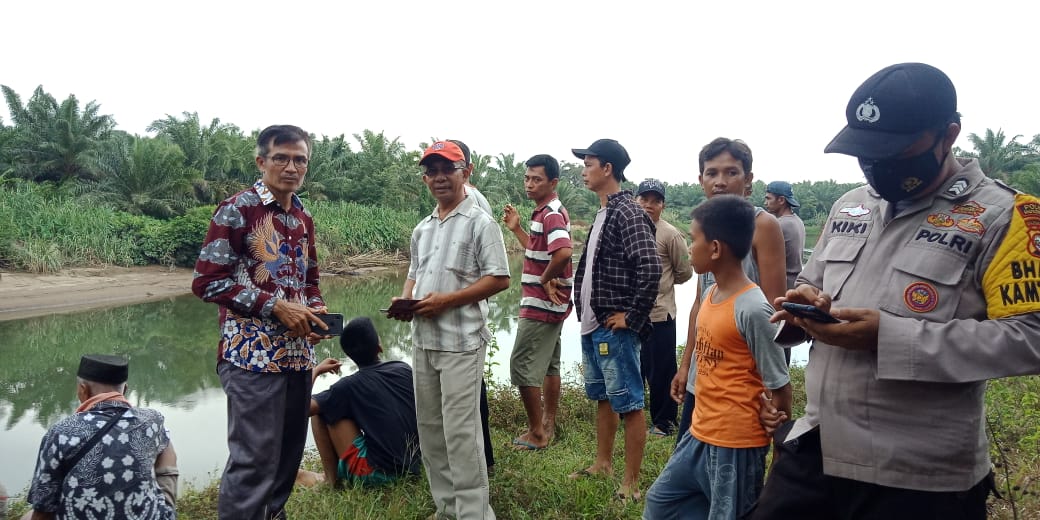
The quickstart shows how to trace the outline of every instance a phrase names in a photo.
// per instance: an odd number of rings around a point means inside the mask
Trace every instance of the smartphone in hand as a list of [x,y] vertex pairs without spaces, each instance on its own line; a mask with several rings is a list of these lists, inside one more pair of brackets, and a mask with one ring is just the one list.
[[343,334],[344,318],[343,314],[331,313],[326,314],[315,314],[328,326],[328,330],[324,330],[312,323],[311,329],[315,333],[322,335],[328,335],[337,336]]
[[789,302],[783,302],[781,305],[784,310],[795,316],[824,323],[839,323],[842,321],[812,305],[808,305]]
[[[311,327],[312,332],[321,335],[330,335],[334,336],[341,335],[343,331],[344,322],[344,318],[343,314],[328,313],[330,314],[316,314],[328,327],[327,331],[322,329],[312,322]],[[285,324],[279,324],[273,332],[276,334],[284,334],[290,330]]]

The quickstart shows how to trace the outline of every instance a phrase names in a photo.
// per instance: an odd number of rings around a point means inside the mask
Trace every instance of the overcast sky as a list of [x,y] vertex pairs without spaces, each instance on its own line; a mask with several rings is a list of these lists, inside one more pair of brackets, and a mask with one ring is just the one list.
[[[366,2],[104,1],[7,0],[0,23],[0,82],[14,88],[26,101],[38,84],[60,100],[73,93],[84,103],[93,99],[128,132],[142,134],[152,120],[196,110],[204,122],[216,117],[249,131],[276,123],[292,123],[320,135],[349,135],[369,129],[399,138],[410,150],[432,137],[462,139],[481,154],[515,153],[520,161],[538,152],[577,162],[569,151],[603,137],[617,138],[631,153],[630,180],[656,177],[671,183],[696,182],[698,149],[717,136],[743,139],[753,148],[756,179],[863,181],[854,159],[823,154],[822,149],[844,124],[844,108],[854,89],[872,73],[895,62],[922,61],[943,69],[957,86],[964,127],[957,145],[970,149],[967,133],[1002,128],[1010,135],[1040,133],[1036,55],[1038,3],[998,1],[731,2],[527,1],[435,2],[372,0]],[[5,106],[0,113],[10,125]]]

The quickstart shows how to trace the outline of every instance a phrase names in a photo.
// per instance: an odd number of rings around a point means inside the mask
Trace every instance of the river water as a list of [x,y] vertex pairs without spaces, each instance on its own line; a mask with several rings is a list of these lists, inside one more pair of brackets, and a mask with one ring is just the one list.
[[[217,335],[216,308],[190,295],[167,300],[118,308],[0,322],[0,436],[0,480],[12,495],[22,495],[30,482],[40,441],[47,427],[76,408],[75,373],[80,356],[89,353],[116,353],[130,358],[129,400],[136,405],[159,409],[164,415],[178,454],[182,485],[202,486],[219,475],[227,456],[225,399],[215,372]],[[380,334],[385,358],[411,361],[410,324],[382,318],[377,310],[386,307],[391,297],[400,294],[406,272],[392,271],[364,277],[324,277],[321,286],[331,312],[343,312],[347,318],[363,314],[372,317]],[[489,320],[500,348],[491,359],[493,379],[508,385],[508,365],[516,327],[519,298],[519,276],[514,276],[510,289],[493,297]],[[580,345],[579,324],[572,314],[563,327],[562,362],[565,380],[579,382]],[[677,287],[679,341],[684,343],[689,311],[694,299],[693,282]],[[344,359],[344,375],[355,369],[333,339],[317,345],[319,359],[330,356]],[[805,364],[808,355],[806,345],[793,350],[793,363]],[[338,378],[326,374],[315,383],[315,391],[325,390]],[[512,273],[520,273],[520,258],[514,259]]]

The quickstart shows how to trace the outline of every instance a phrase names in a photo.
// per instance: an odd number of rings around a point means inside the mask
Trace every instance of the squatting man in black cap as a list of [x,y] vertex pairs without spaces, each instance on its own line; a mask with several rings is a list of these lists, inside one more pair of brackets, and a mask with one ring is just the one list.
[[165,428],[163,416],[156,410],[133,407],[125,398],[128,364],[122,357],[107,355],[84,355],[81,360],[77,374],[76,394],[81,404],[74,414],[59,421],[46,432],[42,441],[37,465],[27,500],[34,508],[22,518],[28,520],[115,518],[170,519],[176,518],[175,503],[177,480],[176,455]]
[[[752,519],[882,518],[891,519],[984,519],[993,480],[985,430],[983,402],[987,379],[1040,373],[1040,300],[1024,297],[1023,288],[1038,283],[1040,255],[1030,241],[1040,234],[1040,201],[984,176],[976,160],[954,158],[951,151],[961,129],[954,86],[944,72],[923,63],[905,63],[887,67],[868,78],[853,94],[846,109],[847,125],[825,149],[855,157],[869,184],[844,194],[833,206],[819,241],[795,288],[779,300],[816,305],[841,321],[830,325],[779,312],[772,317],[804,328],[815,339],[806,373],[807,415],[775,431],[776,461]],[[771,428],[779,424],[764,402],[762,421]]]

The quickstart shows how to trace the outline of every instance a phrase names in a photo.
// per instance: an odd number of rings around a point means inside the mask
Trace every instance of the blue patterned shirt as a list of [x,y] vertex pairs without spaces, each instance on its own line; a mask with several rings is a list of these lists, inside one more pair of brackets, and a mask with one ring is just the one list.
[[[99,519],[162,520],[176,518],[175,511],[165,500],[153,474],[156,458],[169,444],[161,413],[145,408],[131,408],[124,402],[104,401],[86,411],[64,418],[50,428],[42,440],[36,469],[27,499],[36,511],[54,513],[57,520],[74,519]],[[117,423],[74,466],[64,473],[61,462],[74,457],[85,443],[111,419],[118,415]]]

